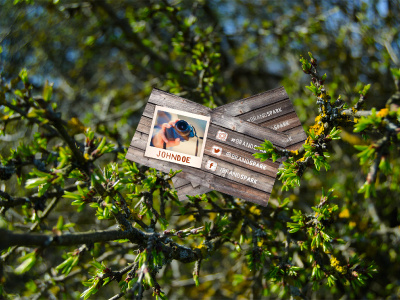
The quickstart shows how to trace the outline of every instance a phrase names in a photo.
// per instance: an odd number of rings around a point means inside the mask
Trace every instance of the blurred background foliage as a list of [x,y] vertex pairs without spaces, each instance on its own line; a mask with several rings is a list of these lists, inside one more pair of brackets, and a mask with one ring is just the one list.
[[[310,80],[302,71],[299,58],[310,50],[318,61],[321,73],[327,73],[326,87],[333,99],[340,94],[347,104],[354,104],[359,96],[358,91],[366,84],[372,84],[365,107],[381,109],[396,89],[390,69],[400,65],[400,2],[387,0],[351,1],[326,0],[282,1],[207,0],[195,1],[144,1],[140,0],[112,1],[72,1],[0,0],[0,15],[1,69],[3,80],[9,80],[26,67],[35,93],[41,93],[47,80],[54,83],[54,99],[72,131],[79,133],[83,125],[109,138],[119,146],[128,146],[152,88],[156,87],[211,107],[217,106],[284,85],[306,130],[318,113],[314,97],[305,87]],[[342,128],[342,140],[332,143],[331,171],[306,171],[299,188],[284,193],[280,191],[281,183],[277,182],[274,188],[274,198],[290,197],[289,207],[309,212],[321,194],[321,187],[334,188],[340,211],[335,230],[347,243],[341,246],[345,252],[362,254],[363,258],[375,261],[379,273],[364,287],[352,292],[340,286],[324,287],[310,294],[315,298],[397,298],[400,294],[400,258],[399,254],[400,232],[400,164],[392,160],[392,176],[378,178],[377,197],[366,198],[357,191],[366,179],[366,170],[361,169],[353,146],[365,143],[352,129]],[[251,275],[243,267],[245,257],[234,255],[229,247],[224,247],[201,266],[200,286],[196,288],[191,274],[193,266],[173,263],[165,271],[160,285],[171,299],[195,298],[247,299],[251,289],[264,288],[266,296],[289,297],[279,284],[254,285]],[[37,126],[20,128],[10,123],[1,139],[0,154],[5,157],[23,140],[30,141]],[[107,228],[97,220],[93,222],[68,207],[59,205],[56,211],[81,229]],[[19,188],[14,179],[7,183],[7,189],[21,196],[27,192]],[[9,287],[15,293],[21,285],[17,278],[30,284],[32,277],[14,276],[15,283]],[[97,297],[110,297],[119,291],[111,288]],[[193,221],[184,217],[176,217],[176,224]],[[111,158],[110,154],[98,163],[103,165]],[[57,221],[58,216],[54,216],[48,223]],[[46,270],[36,269],[39,275]],[[1,182],[1,189],[5,190],[5,183]],[[120,260],[128,259],[121,254]]]

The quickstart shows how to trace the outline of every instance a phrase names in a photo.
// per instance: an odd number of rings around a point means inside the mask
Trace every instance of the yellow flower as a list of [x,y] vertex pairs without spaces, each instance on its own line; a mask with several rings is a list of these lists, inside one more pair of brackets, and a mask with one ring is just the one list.
[[331,265],[332,267],[336,267],[339,263],[339,261],[333,256],[332,256],[330,261],[331,263]]
[[[324,125],[322,121],[322,115],[321,117],[320,115],[315,118],[315,124],[311,126],[310,125],[309,132],[311,132],[313,131],[316,136],[317,136],[321,135],[324,131]],[[306,143],[310,144],[312,140],[309,136],[306,142]]]
[[386,114],[387,116],[389,112],[388,108],[384,108],[380,110],[377,114],[378,117],[382,117],[382,118],[386,116]]
[[350,216],[349,210],[347,208],[345,209],[339,214],[339,218],[349,218]]
[[338,272],[344,274],[347,272],[346,268],[342,266],[340,266],[339,261],[333,256],[332,255],[330,262],[331,260],[331,266]]
[[323,133],[324,129],[324,126],[321,124],[316,124],[310,127],[310,132],[312,128],[314,130],[314,134],[317,135],[321,135],[319,134]]
[[250,211],[251,213],[259,216],[261,214],[261,210],[256,207],[257,206],[252,206],[250,209]]

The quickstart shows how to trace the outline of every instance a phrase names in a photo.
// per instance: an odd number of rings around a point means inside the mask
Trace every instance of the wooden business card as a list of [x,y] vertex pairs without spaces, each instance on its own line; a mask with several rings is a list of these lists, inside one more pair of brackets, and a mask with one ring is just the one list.
[[[199,104],[154,88],[151,94],[128,151],[126,158],[134,161],[165,172],[172,170],[183,170],[176,175],[191,183],[192,187],[203,186],[208,189],[212,189],[263,205],[267,205],[276,177],[278,163],[267,161],[262,163],[254,159],[253,153],[259,151],[255,148],[267,139],[280,148],[287,148],[290,144],[302,142],[298,137],[269,128],[250,123],[246,120],[227,114],[225,108],[212,110]],[[257,120],[262,120],[262,115],[270,112],[260,110],[260,116]],[[252,109],[252,103],[247,102],[247,113]],[[193,163],[200,159],[202,164]],[[281,111],[275,109],[276,114]],[[233,107],[233,113],[237,107]]]

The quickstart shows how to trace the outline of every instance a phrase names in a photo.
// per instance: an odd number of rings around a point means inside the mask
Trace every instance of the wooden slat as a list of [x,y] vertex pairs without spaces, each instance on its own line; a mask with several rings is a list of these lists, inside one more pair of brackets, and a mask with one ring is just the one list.
[[284,100],[289,98],[283,86],[243,99],[223,105],[214,109],[213,112],[218,112],[229,115],[233,116],[237,116],[242,114],[259,108],[268,105]]
[[290,142],[287,144],[291,145],[303,142],[307,139],[307,136],[302,126],[299,126],[285,131],[291,138]]
[[[253,171],[267,175],[272,177],[276,176],[277,169],[280,163],[272,162],[272,160],[267,160],[261,163],[259,160],[255,159],[251,153],[244,151],[242,151],[236,148],[225,145],[216,141],[207,140],[205,147],[205,154],[211,157],[215,157],[220,159],[243,167]],[[219,156],[215,154],[212,150],[213,145],[222,148],[221,155]]]
[[144,133],[148,133],[150,132],[150,128],[152,121],[152,119],[148,117],[144,116],[142,116],[140,120],[137,128],[136,131],[139,131]]
[[276,118],[294,111],[293,105],[289,99],[282,101],[278,102],[272,105],[264,106],[264,107],[239,115],[240,119],[242,119],[252,123],[259,124]]
[[154,88],[147,103],[151,103],[157,105],[175,109],[201,115],[208,116],[211,114],[212,110],[209,108],[197,103],[181,97],[168,93],[158,89]]
[[150,118],[153,118],[155,110],[156,105],[151,103],[147,103],[145,107],[144,111],[142,115],[143,116]]
[[267,127],[280,132],[283,132],[289,129],[291,129],[295,127],[302,126],[300,121],[295,112],[290,113],[279,117],[259,124],[260,126]]

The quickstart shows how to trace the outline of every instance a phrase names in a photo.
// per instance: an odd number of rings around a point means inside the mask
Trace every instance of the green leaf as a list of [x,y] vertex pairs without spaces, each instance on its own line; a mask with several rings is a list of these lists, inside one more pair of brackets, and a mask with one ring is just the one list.
[[38,193],[38,195],[39,197],[43,196],[46,191],[51,187],[52,183],[53,182],[48,182],[44,184],[39,186]]
[[95,260],[93,260],[90,264],[95,267],[99,270],[102,270],[104,268],[102,264],[99,262]]
[[35,251],[24,256],[19,259],[23,261],[14,271],[15,274],[20,275],[27,272],[33,267],[36,262],[37,259]]
[[380,162],[379,165],[379,169],[386,175],[387,175],[391,172],[392,168],[391,168],[389,160],[388,161],[387,157],[382,157]]
[[363,145],[354,145],[354,148],[360,151],[362,151],[368,148],[369,148],[369,146]]
[[71,205],[82,205],[85,203],[81,200],[76,200],[72,202]]
[[51,100],[53,89],[53,83],[49,84],[49,83],[46,79],[46,81],[43,91],[43,99],[47,102]]
[[317,271],[317,267],[315,267],[317,266],[313,267],[312,271],[311,278],[315,278],[316,276]]
[[289,230],[289,233],[294,233],[300,230],[300,228],[293,228]]
[[[28,82],[28,74],[26,69],[24,68],[20,71],[19,76],[24,84],[27,84]],[[0,51],[1,54],[2,51]],[[1,50],[1,47],[0,49]]]
[[37,170],[39,169],[34,168],[33,170],[32,168],[32,173],[38,176],[39,177],[47,177],[51,174],[44,172]]
[[106,137],[103,137],[100,143],[97,148],[100,152],[104,147],[106,143]]
[[361,187],[358,191],[358,193],[364,193],[365,197],[368,198],[370,197],[372,188],[372,185],[370,184],[366,181]]
[[360,95],[361,94],[365,96],[368,92],[371,86],[371,84],[369,84],[365,86],[364,87],[362,91],[360,91]]
[[355,133],[363,131],[367,128],[369,124],[366,122],[362,122],[360,119],[359,123],[357,123],[354,127],[354,128],[353,132],[357,132]]
[[[80,200],[82,199],[81,195],[76,194],[72,192],[64,191],[64,193],[63,197],[65,198],[69,198],[73,199]],[[74,205],[81,205],[79,204],[73,204],[77,201],[75,201],[71,204]],[[79,190],[79,186],[78,184],[78,188]]]
[[25,187],[28,189],[30,189],[39,186],[39,185],[47,183],[48,178],[47,177],[44,177],[40,178],[32,178],[27,180],[26,183]]
[[166,230],[169,225],[168,221],[165,219],[160,217],[158,220],[160,221],[161,227],[162,230]]
[[71,271],[73,268],[74,267],[78,264],[79,260],[79,255],[75,255],[75,257],[74,255],[71,263],[67,268],[63,269],[62,273],[66,275],[68,275]]
[[193,279],[195,283],[196,287],[200,286],[199,285],[199,276],[197,274],[193,274]]
[[306,86],[306,88],[315,94],[316,92],[316,87],[312,85],[310,86]]
[[56,265],[56,270],[59,270],[64,268],[69,265],[72,261],[73,257],[71,256],[70,256],[60,264],[57,267]]
[[[394,78],[399,79],[400,79],[400,69],[391,68],[391,70],[390,68],[392,74]],[[0,52],[1,54],[1,50]]]
[[58,230],[62,231],[63,229],[63,224],[64,222],[63,217],[61,214],[58,219],[58,221],[56,227]]
[[96,281],[96,284],[94,284],[89,288],[83,292],[83,293],[79,296],[85,300],[89,298],[92,294],[94,294],[99,290],[95,288],[97,283]]

